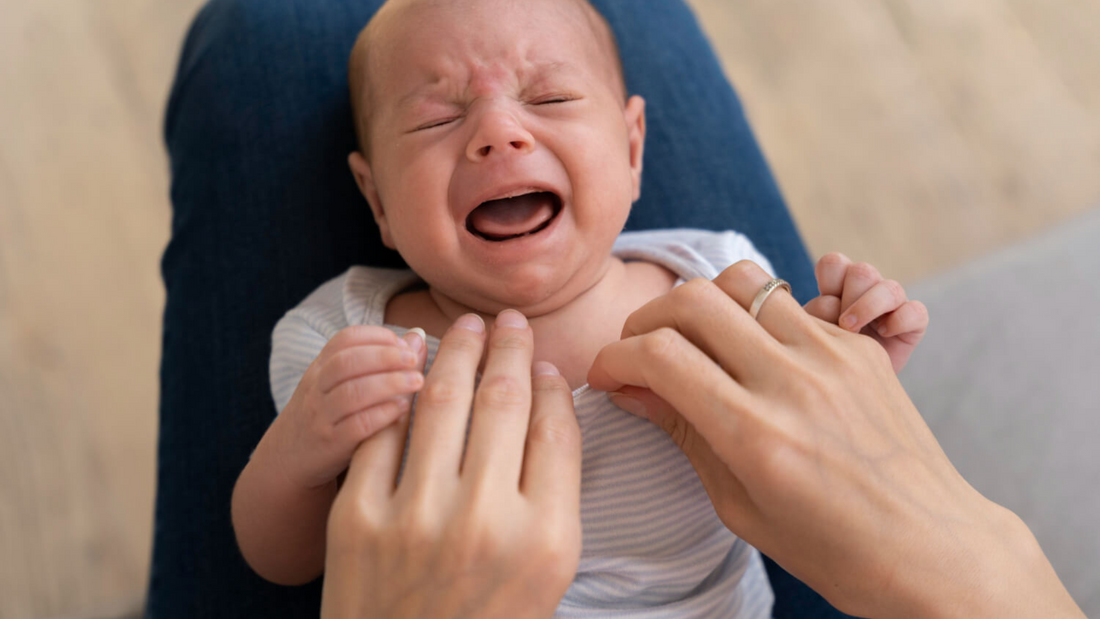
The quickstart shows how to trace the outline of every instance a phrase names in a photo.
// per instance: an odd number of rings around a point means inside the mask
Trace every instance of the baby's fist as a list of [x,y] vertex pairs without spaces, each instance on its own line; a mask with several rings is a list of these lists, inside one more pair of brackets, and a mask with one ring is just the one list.
[[862,333],[875,339],[884,347],[890,358],[895,372],[899,372],[905,365],[914,349],[923,337],[929,323],[929,317],[926,307],[918,301],[908,301],[904,288],[895,280],[885,280],[871,264],[853,262],[842,254],[834,252],[823,256],[818,262],[815,269],[820,295],[805,305],[806,311],[818,318],[852,332]]
[[352,326],[342,330],[331,339],[306,371],[286,407],[271,428],[278,431],[283,468],[297,485],[317,487],[332,481],[345,470],[354,451],[361,442],[392,423],[410,410],[411,396],[422,387],[426,347],[421,335],[411,332],[402,339],[386,328],[378,326]]

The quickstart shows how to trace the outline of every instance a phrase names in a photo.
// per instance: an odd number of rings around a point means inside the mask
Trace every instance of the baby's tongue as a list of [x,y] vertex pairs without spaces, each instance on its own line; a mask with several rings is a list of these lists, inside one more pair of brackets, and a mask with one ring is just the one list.
[[515,197],[490,201],[482,204],[469,215],[469,223],[478,232],[487,237],[494,238],[506,238],[524,234],[535,229],[553,217],[554,213],[554,203],[552,195],[543,191]]

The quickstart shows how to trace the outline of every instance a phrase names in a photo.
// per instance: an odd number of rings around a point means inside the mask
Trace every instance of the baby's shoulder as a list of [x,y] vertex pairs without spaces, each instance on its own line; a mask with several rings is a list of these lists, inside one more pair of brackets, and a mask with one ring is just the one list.
[[686,279],[693,277],[704,277],[710,280],[727,267],[741,260],[753,260],[770,272],[770,263],[756,248],[747,236],[734,230],[719,231],[685,228],[642,231],[623,233],[616,244],[616,252],[623,257],[653,261],[673,269]]
[[307,326],[328,339],[344,328],[351,325],[382,324],[386,303],[390,297],[417,280],[415,274],[408,270],[387,269],[362,266],[352,266],[346,271],[320,285],[296,306],[285,314],[280,323],[296,323],[301,326]]

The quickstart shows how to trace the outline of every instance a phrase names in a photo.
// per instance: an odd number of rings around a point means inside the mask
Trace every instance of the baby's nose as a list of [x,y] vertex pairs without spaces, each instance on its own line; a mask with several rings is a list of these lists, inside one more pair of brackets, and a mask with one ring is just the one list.
[[486,159],[495,153],[499,156],[509,154],[525,154],[533,150],[534,138],[512,114],[504,110],[486,110],[479,120],[477,129],[467,148],[467,157],[472,161],[476,162]]

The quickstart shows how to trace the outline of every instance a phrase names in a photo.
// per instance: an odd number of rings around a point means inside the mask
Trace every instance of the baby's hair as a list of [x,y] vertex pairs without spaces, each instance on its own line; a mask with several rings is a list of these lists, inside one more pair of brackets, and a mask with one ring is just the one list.
[[[371,95],[369,81],[370,66],[368,60],[374,26],[378,23],[378,16],[384,13],[392,3],[392,0],[384,3],[360,33],[349,56],[348,67],[348,78],[351,109],[358,147],[363,156],[370,160],[369,130]],[[612,61],[618,88],[625,103],[627,95],[622,59],[617,39],[610,25],[601,13],[587,0],[570,0],[581,8],[595,35],[598,43]]]

